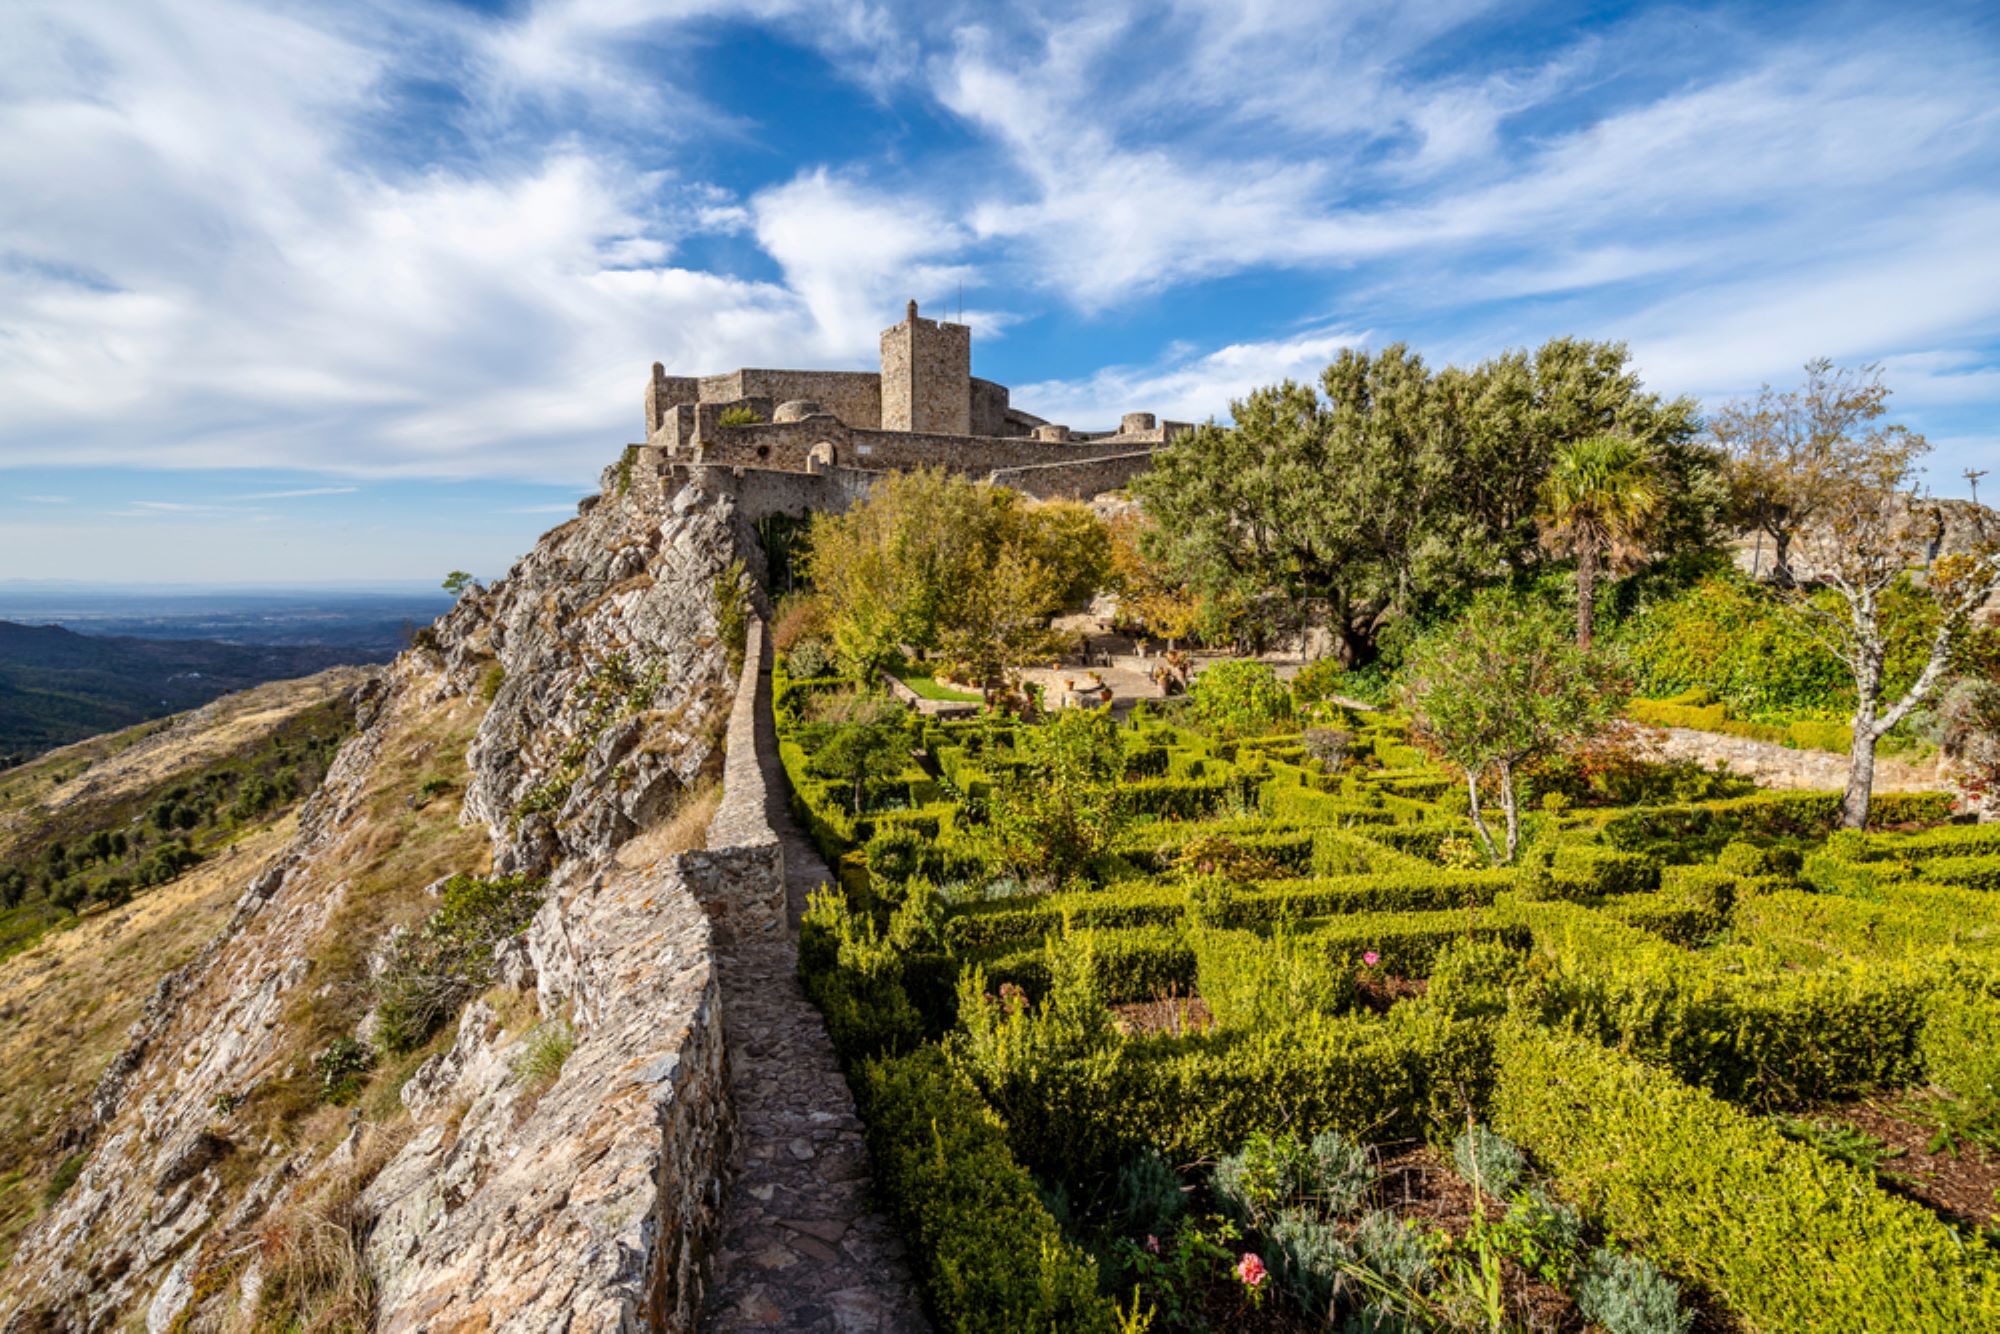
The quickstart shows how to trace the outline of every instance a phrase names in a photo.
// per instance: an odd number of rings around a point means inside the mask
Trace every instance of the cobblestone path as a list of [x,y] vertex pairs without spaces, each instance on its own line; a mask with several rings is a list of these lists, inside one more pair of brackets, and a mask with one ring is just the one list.
[[787,810],[768,707],[760,709],[758,747],[769,786],[768,820],[781,839],[787,879],[788,929],[776,938],[730,941],[719,949],[723,1012],[737,1122],[737,1173],[732,1179],[700,1326],[707,1331],[762,1329],[793,1331],[928,1331],[900,1239],[869,1197],[870,1168],[859,1119],[820,1014],[804,994],[796,974],[796,930],[808,893],[830,879],[826,865]]

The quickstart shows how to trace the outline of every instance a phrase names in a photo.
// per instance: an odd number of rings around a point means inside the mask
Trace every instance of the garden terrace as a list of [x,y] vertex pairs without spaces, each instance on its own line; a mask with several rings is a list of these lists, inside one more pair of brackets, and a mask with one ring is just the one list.
[[[1143,708],[1095,741],[1101,777],[1078,789],[1053,758],[1066,728],[990,715],[955,721],[896,714],[888,757],[858,780],[840,770],[833,743],[846,686],[832,680],[776,683],[792,802],[838,875],[808,913],[800,943],[806,989],[823,1008],[943,1328],[1314,1328],[1360,1314],[1483,1329],[1495,1308],[1513,1328],[1705,1328],[1787,1331],[2000,1328],[2000,1253],[1990,1203],[1968,1213],[1953,1169],[1976,1183],[2000,1141],[2000,831],[1951,824],[1943,795],[1884,793],[1873,830],[1835,834],[1839,796],[1812,792],[1749,792],[1689,765],[1622,774],[1617,791],[1561,773],[1530,781],[1522,856],[1499,868],[1478,851],[1461,782],[1432,763],[1394,714],[1340,713],[1346,752],[1336,766],[1309,755],[1299,730],[1231,737],[1199,726],[1191,712]],[[1070,810],[1103,819],[1073,863],[1052,871],[1003,850],[1025,792],[1076,791]],[[1851,1145],[1935,1133],[1962,1147],[1965,1169],[1936,1168],[1922,1187],[1855,1162]],[[1414,1143],[1438,1192],[1463,1206],[1440,1227],[1434,1208],[1396,1195]],[[1072,838],[1063,803],[1041,802],[1051,842]],[[1144,1009],[1176,1016],[1165,1025],[1114,1018]]]

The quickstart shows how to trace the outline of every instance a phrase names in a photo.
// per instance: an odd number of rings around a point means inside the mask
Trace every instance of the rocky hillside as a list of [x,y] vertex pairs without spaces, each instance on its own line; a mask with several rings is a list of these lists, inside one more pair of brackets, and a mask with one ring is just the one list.
[[[731,702],[746,609],[730,502],[690,489],[674,496],[611,473],[605,495],[549,535],[496,587],[471,591],[361,695],[358,728],[302,810],[290,842],[240,887],[226,922],[190,961],[162,979],[63,1145],[79,1166],[25,1233],[0,1285],[0,1326],[9,1329],[206,1329],[454,1326],[489,1296],[476,1280],[481,1249],[540,1237],[568,1278],[542,1273],[542,1316],[518,1316],[515,1328],[549,1328],[550,1312],[625,1301],[633,1273],[661,1260],[600,1239],[639,1222],[633,1192],[657,1180],[667,1104],[689,1109],[688,1153],[711,1154],[715,1117],[700,1114],[721,1058],[712,1027],[706,919],[661,857],[698,842]],[[652,1141],[619,1139],[606,1122],[628,1104]]]

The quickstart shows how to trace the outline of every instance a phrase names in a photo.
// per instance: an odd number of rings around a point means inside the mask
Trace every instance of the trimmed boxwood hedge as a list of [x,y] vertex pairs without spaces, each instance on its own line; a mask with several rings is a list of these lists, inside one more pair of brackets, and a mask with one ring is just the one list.
[[1737,1102],[1782,1106],[1908,1082],[1918,1073],[1917,1040],[1934,974],[1902,965],[1863,965],[1840,959],[1812,972],[1743,975],[1591,910],[1557,902],[1522,905],[1538,953],[1550,963],[1527,1007],[1542,1023],[1579,1032],[1664,1067],[1686,1080]]
[[1115,1330],[1119,1323],[1111,1303],[1099,1296],[1096,1263],[1066,1238],[1040,1199],[1033,1180],[1009,1154],[1004,1128],[976,1091],[933,1046],[908,1055],[858,1066],[854,1083],[878,1187],[908,1236],[931,1316],[947,1331]]
[[1989,1250],[1967,1243],[1923,1207],[1886,1195],[1867,1174],[1782,1137],[1761,1121],[1664,1073],[1588,1041],[1509,1023],[1500,1031],[1491,1114],[1499,1129],[1535,1154],[1563,1188],[1614,1235],[1713,1291],[1751,1328],[1775,1334],[1875,1334],[1888,1330],[1950,1332],[2000,1329],[2000,1269]]

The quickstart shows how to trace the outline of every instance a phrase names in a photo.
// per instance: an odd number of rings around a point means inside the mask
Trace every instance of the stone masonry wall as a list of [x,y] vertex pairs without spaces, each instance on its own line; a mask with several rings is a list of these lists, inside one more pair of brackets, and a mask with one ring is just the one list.
[[1079,461],[1043,464],[1024,467],[996,469],[990,474],[990,480],[1038,499],[1086,499],[1104,492],[1122,488],[1151,465],[1151,451],[1136,451]]
[[823,441],[833,444],[836,464],[874,470],[943,467],[982,476],[994,470],[1076,463],[1141,453],[1153,442],[1145,438],[1113,437],[1089,443],[1048,441],[1011,437],[986,437],[850,428],[824,415],[799,421],[728,427],[703,421],[695,460],[704,464],[806,471],[813,447]]
[[[765,816],[769,793],[757,746],[759,715],[770,710],[766,633],[754,623],[728,722],[722,802],[710,825],[707,848],[636,868],[620,861],[557,885],[529,930],[526,949],[543,1015],[567,1017],[577,1041],[553,1088],[530,1100],[512,1071],[520,1058],[483,1003],[468,1010],[453,1048],[418,1071],[403,1095],[422,1128],[371,1184],[367,1201],[376,1218],[367,1253],[381,1289],[381,1330],[692,1329],[704,1297],[704,1267],[719,1226],[737,1114],[730,1092],[718,961],[787,930],[783,846]],[[466,1109],[456,1118],[436,1114],[455,1105]]]
[[882,333],[880,341],[882,400],[881,427],[888,430],[928,432],[963,436],[971,434],[970,327],[918,317],[915,301],[910,303],[906,320]]

